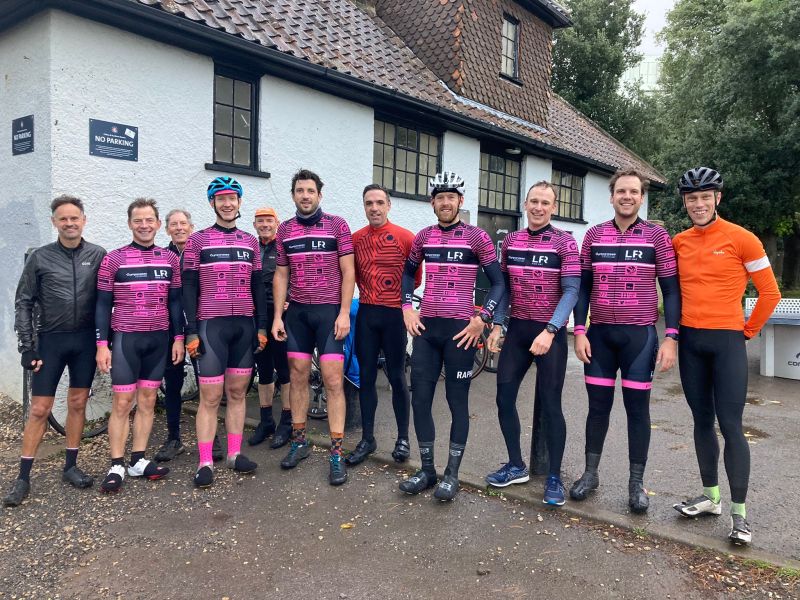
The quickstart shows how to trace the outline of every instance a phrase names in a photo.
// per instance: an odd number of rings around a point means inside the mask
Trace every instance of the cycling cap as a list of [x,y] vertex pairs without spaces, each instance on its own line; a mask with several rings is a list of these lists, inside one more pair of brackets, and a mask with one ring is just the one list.
[[212,201],[215,196],[221,193],[230,192],[234,192],[241,198],[243,195],[243,190],[241,185],[233,178],[226,176],[220,176],[211,181],[207,189],[207,196],[209,201]]
[[678,185],[679,193],[688,193],[697,191],[712,190],[721,190],[723,187],[723,181],[721,175],[716,171],[707,167],[698,167],[689,170],[682,175]]
[[255,218],[262,217],[271,216],[278,220],[278,216],[274,208],[268,207],[261,207],[256,209],[255,214]]
[[448,171],[448,172],[437,173],[434,177],[430,179],[428,186],[428,194],[432,197],[441,192],[456,192],[463,197],[465,190],[465,184],[463,178],[456,173]]

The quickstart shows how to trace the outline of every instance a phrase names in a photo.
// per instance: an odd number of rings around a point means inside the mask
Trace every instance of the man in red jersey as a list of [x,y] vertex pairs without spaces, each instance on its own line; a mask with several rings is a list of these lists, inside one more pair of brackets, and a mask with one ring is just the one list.
[[[360,372],[360,388],[359,395],[362,425],[362,438],[346,461],[348,465],[357,465],[377,449],[374,433],[374,421],[378,401],[376,383],[379,351],[383,351],[392,390],[392,402],[398,431],[393,456],[396,462],[407,461],[410,451],[408,433],[410,409],[410,401],[405,373],[405,360],[407,340],[400,300],[402,272],[414,237],[412,232],[389,221],[388,214],[391,208],[391,199],[387,190],[378,184],[371,184],[365,187],[362,195],[365,213],[369,224],[353,234],[356,280],[360,293],[359,309],[356,321],[355,350]],[[416,276],[416,287],[421,283],[421,269]]]

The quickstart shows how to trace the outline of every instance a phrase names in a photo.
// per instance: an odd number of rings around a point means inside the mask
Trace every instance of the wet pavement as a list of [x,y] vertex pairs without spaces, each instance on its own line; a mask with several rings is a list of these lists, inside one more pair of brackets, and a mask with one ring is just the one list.
[[[747,501],[748,519],[753,529],[753,542],[750,548],[728,545],[730,493],[720,457],[720,484],[723,501],[723,515],[691,519],[682,518],[671,505],[703,492],[694,450],[692,417],[682,393],[677,367],[656,376],[651,397],[652,436],[645,485],[651,493],[651,506],[646,516],[630,515],[627,504],[628,466],[626,420],[619,386],[600,468],[601,487],[584,502],[567,501],[565,510],[623,526],[642,528],[665,537],[724,552],[730,551],[754,558],[784,562],[795,567],[800,565],[800,538],[796,519],[800,511],[800,381],[759,376],[758,369],[758,346],[756,340],[748,345],[750,379],[748,397],[743,421],[750,445],[752,466],[749,495]],[[483,487],[483,477],[508,460],[496,415],[494,374],[484,372],[473,380],[470,397],[471,430],[461,470],[462,479]],[[562,477],[567,487],[584,471],[585,418],[588,410],[582,365],[570,350],[562,402],[568,430]],[[382,373],[378,375],[379,406],[375,427],[379,458],[389,462],[396,434],[388,384]],[[441,469],[446,461],[450,416],[444,396],[444,384],[439,382],[434,403],[434,416],[437,428],[436,464]],[[521,387],[517,405],[521,419],[523,455],[530,446],[535,368],[531,368]],[[538,505],[541,501],[543,479],[538,477],[525,484],[503,489],[508,493]],[[350,432],[345,444],[352,448],[359,439],[359,430]],[[412,457],[418,465],[418,453],[412,425]],[[327,434],[324,423],[319,430]]]

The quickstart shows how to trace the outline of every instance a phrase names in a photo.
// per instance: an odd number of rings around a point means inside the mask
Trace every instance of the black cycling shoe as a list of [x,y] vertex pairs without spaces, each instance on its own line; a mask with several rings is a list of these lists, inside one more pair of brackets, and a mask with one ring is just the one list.
[[199,488],[206,488],[211,486],[213,482],[214,478],[213,470],[211,466],[206,465],[199,468],[195,474],[194,479],[194,485]]
[[391,455],[396,462],[401,463],[405,462],[410,456],[410,446],[408,438],[397,438],[394,449]]
[[430,473],[424,470],[418,470],[415,474],[399,484],[399,488],[401,491],[411,495],[415,495],[437,484],[438,476],[434,473]]
[[275,422],[267,423],[261,420],[253,433],[248,439],[248,445],[253,446],[260,444],[270,436],[274,434],[276,430]]
[[79,489],[85,489],[91,487],[95,480],[90,476],[82,471],[76,464],[69,469],[63,472],[62,477],[62,481],[66,482]]
[[242,454],[238,454],[234,457],[228,457],[226,463],[227,467],[239,473],[244,474],[253,473],[259,465]]
[[272,442],[269,446],[273,449],[277,449],[286,445],[291,440],[292,426],[291,412],[281,410],[281,418],[273,436]]
[[587,471],[578,480],[574,482],[570,489],[569,494],[572,499],[577,501],[581,501],[586,499],[590,491],[596,490],[599,486],[599,476],[595,473],[591,473]]
[[169,439],[159,448],[154,457],[155,462],[167,462],[172,460],[185,451],[185,447],[180,440],[174,439]]
[[330,468],[329,473],[329,483],[333,486],[343,485],[347,480],[347,472],[343,458],[341,454],[330,454],[329,457]]
[[226,458],[222,449],[221,443],[218,435],[215,435],[213,442],[212,449],[212,459],[214,462],[218,462]]
[[449,501],[453,500],[459,491],[460,485],[457,477],[450,475],[445,475],[439,483],[433,494],[435,498],[441,501]]
[[345,460],[345,463],[350,466],[358,465],[366,459],[368,455],[376,451],[377,447],[376,440],[375,442],[374,437],[372,441],[368,441],[364,439],[360,440],[353,451],[349,454]]
[[20,479],[16,479],[13,483],[11,488],[7,494],[3,499],[3,505],[7,507],[14,507],[20,505],[25,498],[29,495],[30,489],[30,482]]
[[293,469],[298,465],[300,461],[307,458],[310,452],[310,450],[308,442],[300,443],[292,442],[289,451],[280,464],[282,469]]

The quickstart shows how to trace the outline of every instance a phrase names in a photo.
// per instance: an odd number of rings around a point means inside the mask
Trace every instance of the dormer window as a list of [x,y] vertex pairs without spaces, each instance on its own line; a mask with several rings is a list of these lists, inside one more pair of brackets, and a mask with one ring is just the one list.
[[519,21],[508,15],[503,15],[502,40],[501,74],[513,79],[518,79],[518,53],[519,31]]

